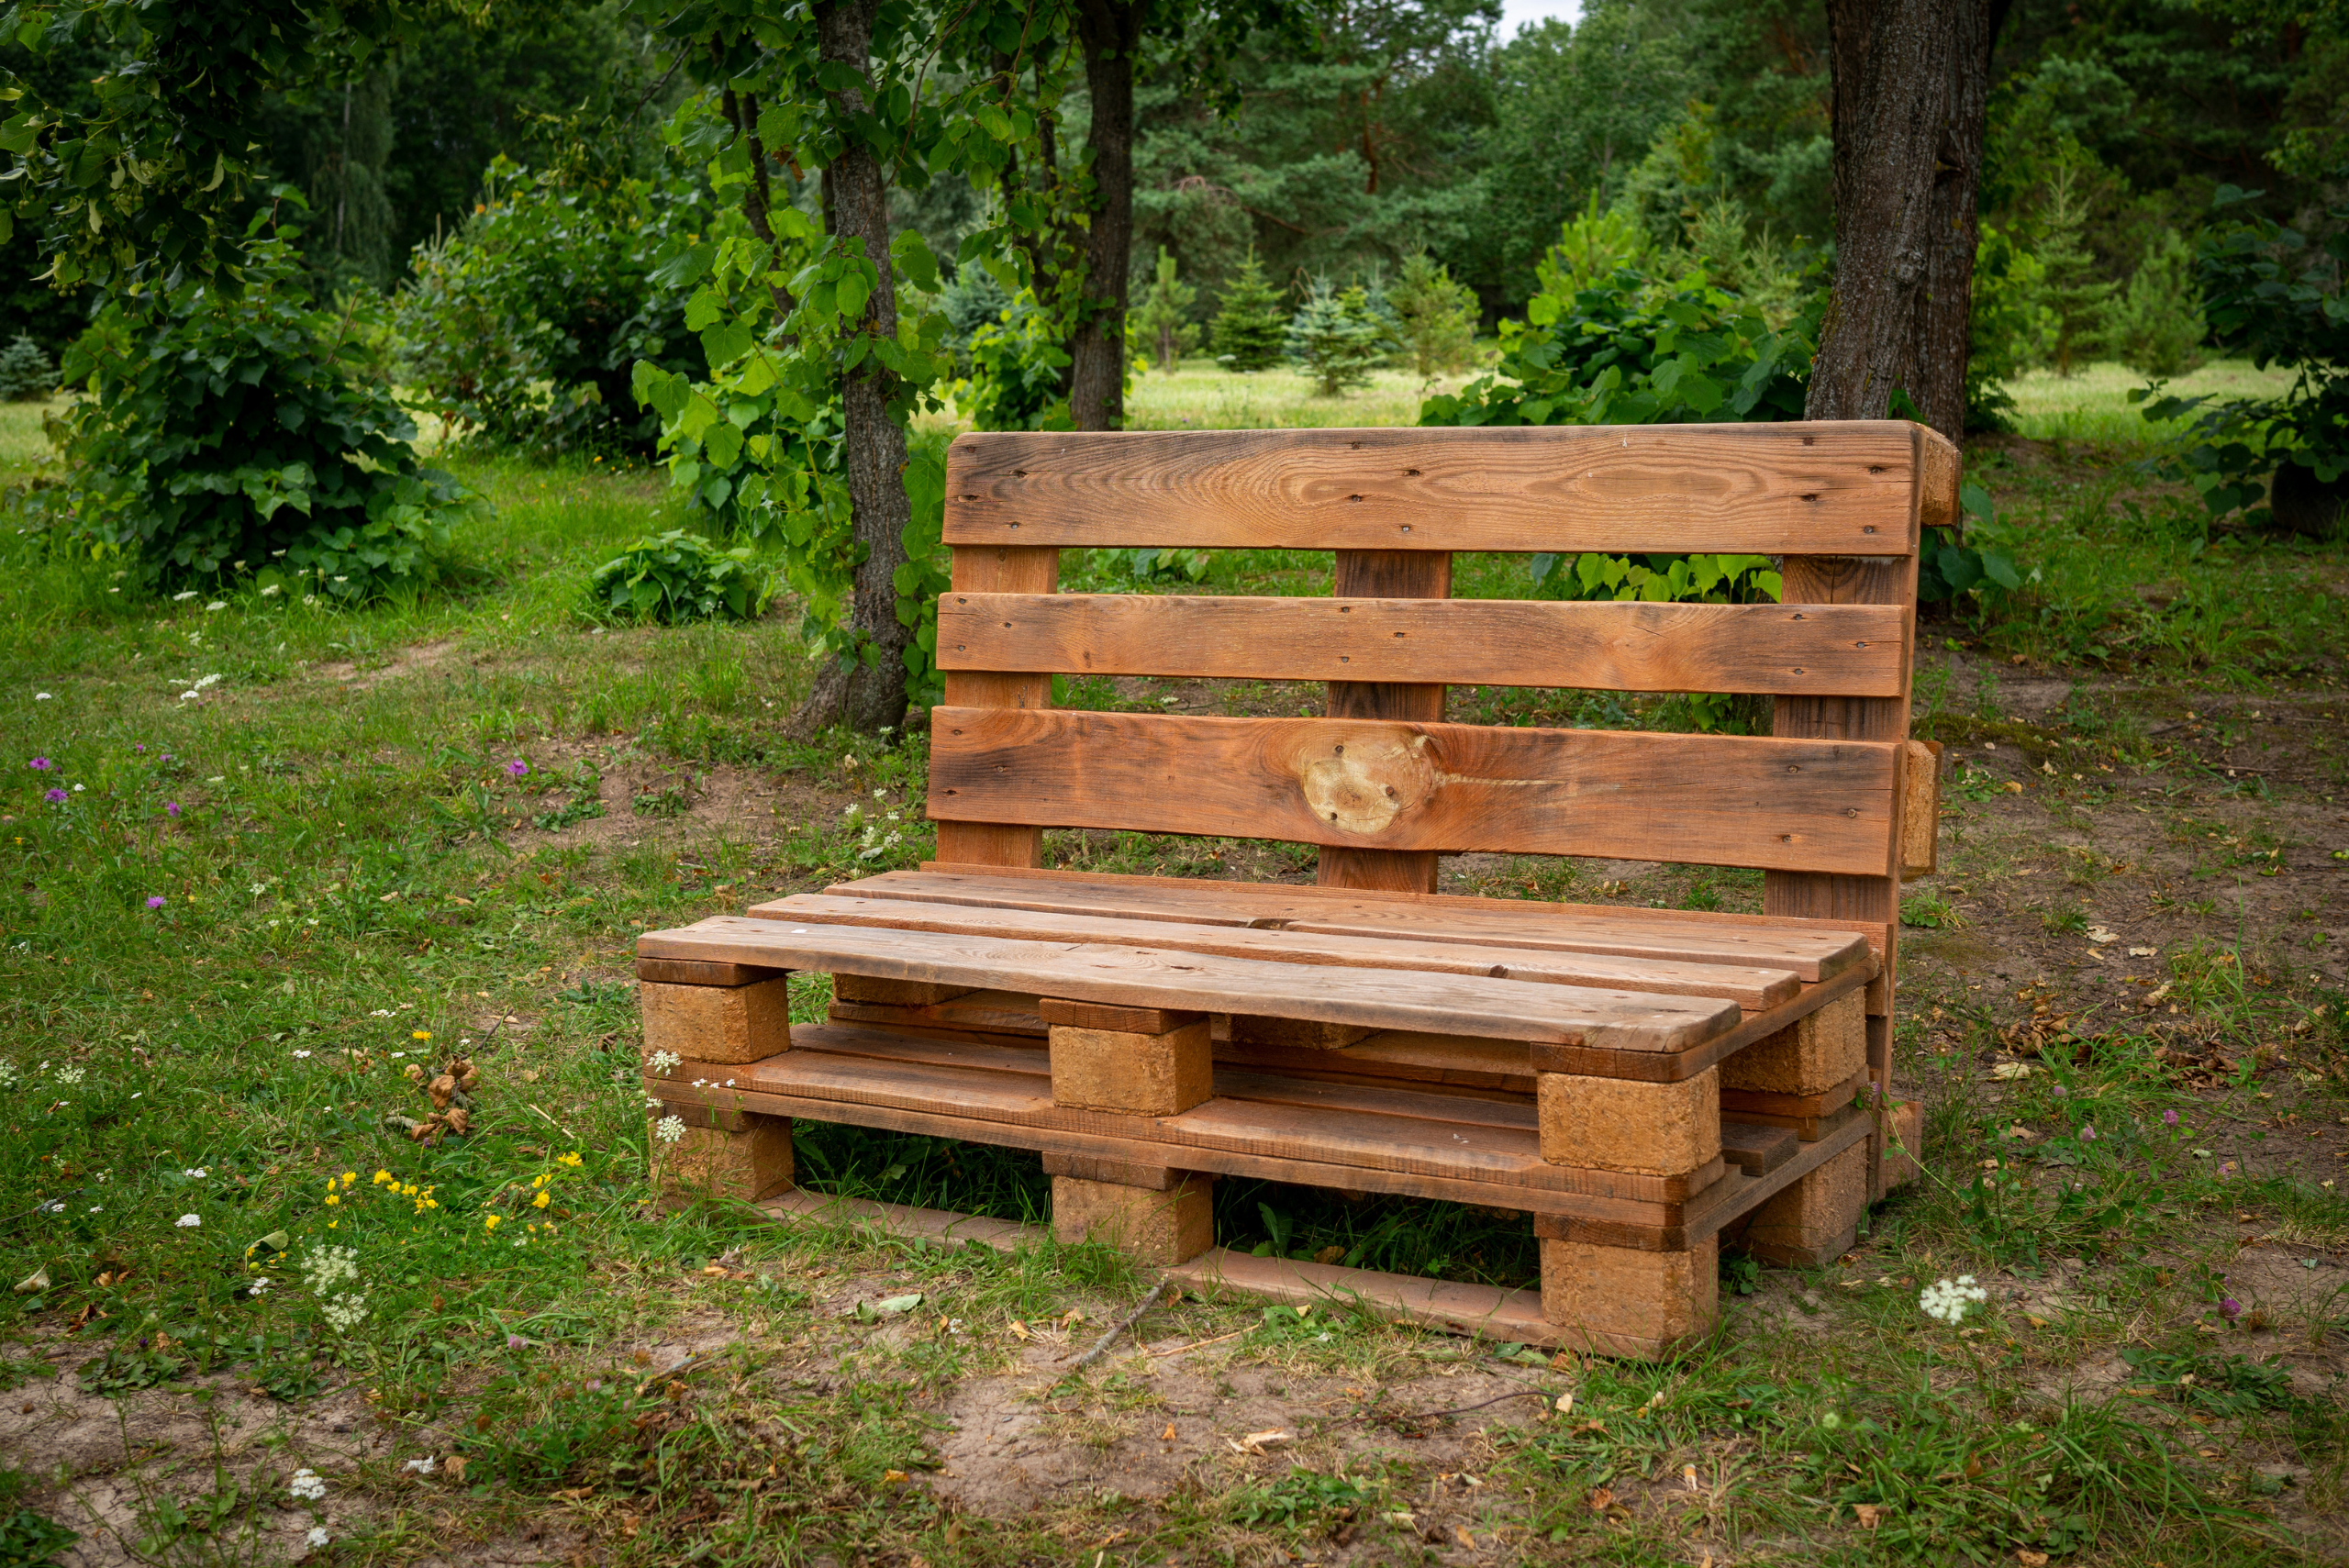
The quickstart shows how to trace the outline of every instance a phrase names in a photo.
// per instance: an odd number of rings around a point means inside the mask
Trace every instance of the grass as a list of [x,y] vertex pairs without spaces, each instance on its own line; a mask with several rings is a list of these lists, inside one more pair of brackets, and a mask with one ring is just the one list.
[[[527,1552],[576,1562],[1469,1561],[2278,1563],[2338,1559],[2349,1475],[2341,1393],[2349,1220],[2328,1163],[2344,1106],[2339,875],[2341,547],[2216,535],[2140,473],[2133,435],[1989,443],[1970,456],[2038,583],[2020,597],[1927,625],[1919,724],[1954,751],[1942,872],[1908,890],[1898,1073],[1928,1101],[1927,1179],[1876,1214],[1851,1258],[1809,1273],[1725,1264],[1723,1329],[1670,1364],[1582,1363],[1386,1326],[1349,1313],[1186,1300],[1146,1318],[1131,1345],[1073,1379],[1061,1364],[1147,1286],[1103,1248],[944,1249],[650,1202],[629,959],[634,933],[923,857],[921,739],[785,740],[776,727],[807,677],[790,624],[596,632],[571,612],[592,567],[665,513],[647,476],[462,459],[498,511],[462,537],[451,591],[350,613],[248,595],[141,601],[109,565],[0,529],[0,1265],[18,1291],[0,1298],[0,1555],[37,1562],[51,1518],[154,1562],[283,1560],[324,1528],[314,1562]],[[1235,1181],[1218,1184],[1219,1237],[1240,1247],[1515,1285],[1536,1266],[1521,1218]],[[835,1191],[1033,1220],[1046,1199],[1029,1156],[813,1125],[797,1137],[803,1181]],[[1757,874],[1480,856],[1449,867],[1447,891],[1755,910]],[[1141,423],[1378,423],[1416,410],[1403,377],[1339,401],[1197,365],[1136,383]],[[1061,863],[1197,874],[1309,876],[1290,848],[1074,832],[1051,836]],[[1686,700],[1465,689],[1453,712],[1483,721],[1687,728]],[[1317,695],[1277,686],[1070,682],[1073,703],[1205,712],[1299,711]],[[389,1125],[455,1057],[474,1064],[474,1134],[422,1147]],[[1205,563],[1217,592],[1326,592],[1326,557],[1230,551]],[[44,472],[36,407],[0,405],[0,462],[17,482]],[[1922,1318],[1920,1288],[1977,1273],[1994,1298],[1960,1328]],[[1464,559],[1461,592],[1523,593],[1521,557]],[[1069,583],[1136,587],[1131,563],[1102,551],[1064,562]],[[860,823],[895,812],[901,841],[867,859]],[[796,982],[795,1016],[820,1016],[823,986]],[[322,1500],[287,1492],[298,1466],[328,1479]]]
[[[2154,432],[2127,395],[2146,385],[2149,378],[2115,362],[2081,364],[2069,377],[2046,369],[2026,373],[2005,385],[2016,406],[2014,417],[2018,432],[2028,439],[2056,442],[2090,441],[2132,446],[2146,444]],[[2278,395],[2291,385],[2292,374],[2278,369],[2260,371],[2240,359],[2211,361],[2169,381],[2169,391],[2183,396],[2268,397]]]

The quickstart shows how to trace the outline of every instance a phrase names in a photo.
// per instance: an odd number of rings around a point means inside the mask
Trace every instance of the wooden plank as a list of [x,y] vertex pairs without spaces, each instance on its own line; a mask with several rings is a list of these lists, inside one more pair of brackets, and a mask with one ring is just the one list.
[[[1278,598],[1194,595],[995,595],[948,594],[941,601],[938,649],[941,668],[1038,668],[1095,674],[1299,681],[1403,682],[1663,692],[1895,695],[1907,657],[1901,612],[1889,606],[1731,605],[1374,598]],[[1332,717],[1439,718],[1442,713],[1341,711],[1333,700]],[[1340,563],[1366,555],[1401,553],[1347,551]],[[1449,563],[1441,554],[1410,558]]]
[[[1058,551],[1053,549],[996,547],[955,550],[952,562],[951,591],[975,594],[1005,594],[1032,596],[1052,595],[1057,586]],[[940,854],[965,862],[1014,867],[1037,867],[1042,865],[1041,828],[1035,823],[973,822],[938,819]],[[1042,709],[1052,706],[1052,665],[977,672],[960,670],[944,673],[945,706],[962,708]]]
[[1412,1323],[1447,1332],[1499,1342],[1550,1347],[1574,1342],[1603,1355],[1653,1356],[1662,1348],[1631,1336],[1598,1333],[1551,1324],[1543,1317],[1538,1290],[1511,1290],[1249,1254],[1219,1247],[1163,1273],[1197,1294],[1228,1291],[1293,1307],[1318,1306],[1340,1311],[1363,1310],[1384,1319]]
[[958,438],[949,452],[943,539],[951,545],[1259,547],[1360,550],[1887,553],[1915,549],[1910,502],[1917,452],[1909,427],[1897,421],[1617,427],[972,433]]
[[828,926],[740,917],[714,917],[689,928],[642,934],[640,953],[929,981],[1135,1006],[1263,1014],[1379,1029],[1398,1028],[1635,1050],[1677,1051],[1731,1031],[1742,1021],[1738,1007],[1727,1001],[1393,970],[1359,971],[1335,987],[1320,967],[1101,943],[1021,941],[921,931]]
[[1905,882],[1933,873],[1937,867],[1938,820],[1940,794],[1939,776],[1943,747],[1940,741],[1905,741],[1901,813],[1900,879]]
[[892,1026],[957,1029],[1043,1039],[1047,1027],[1039,1013],[1037,997],[1010,992],[976,989],[935,1004],[913,1006],[855,1003],[836,998],[829,1012],[835,1020]]
[[642,982],[665,984],[700,984],[729,988],[740,987],[780,977],[786,972],[744,965],[640,958],[635,964],[636,978]]
[[1756,1090],[1721,1090],[1723,1112],[1750,1117],[1797,1118],[1820,1118],[1848,1106],[1869,1081],[1865,1071],[1833,1088],[1811,1095],[1796,1095]]
[[1762,1175],[1734,1170],[1690,1203],[1678,1222],[1651,1227],[1553,1210],[1535,1210],[1533,1229],[1538,1237],[1673,1251],[1702,1241],[1837,1155],[1866,1139],[1870,1129],[1863,1118],[1839,1125],[1819,1140],[1804,1144],[1794,1157]]
[[[1449,598],[1453,563],[1450,553],[1426,551],[1341,550],[1335,556],[1332,593],[1341,598],[1440,601]],[[1317,880],[1321,885],[1391,889],[1426,894],[1436,891],[1439,858],[1432,850],[1371,849],[1336,844],[1321,847]],[[1326,714],[1330,718],[1441,723],[1444,716],[1446,691],[1442,684],[1386,682],[1348,678],[1330,680]]]
[[[1108,873],[960,866],[940,862],[830,886],[828,895],[1098,915],[1136,919],[1409,937],[1413,940],[1479,943],[1703,963],[1730,963],[1788,969],[1808,983],[1873,964],[1865,947],[1881,942],[1882,925],[1707,912],[1631,908],[1442,895],[1431,895]],[[748,911],[757,917],[779,906],[772,902]]]
[[1736,1119],[1724,1116],[1721,1126],[1722,1156],[1749,1174],[1759,1175],[1771,1172],[1798,1153],[1802,1144],[1793,1129]]
[[[1143,1035],[1161,1035],[1206,1020],[1205,1013],[1197,1011],[1118,1006],[1052,997],[1039,998],[1039,1015],[1047,1025]],[[947,929],[952,927],[929,926],[907,929]],[[1003,931],[985,934],[1013,936],[1019,932]],[[861,922],[839,921],[846,925]]]
[[1294,840],[1367,849],[1526,852],[1888,876],[1894,851],[1898,745],[1734,737],[1360,721],[941,708],[934,714],[929,803],[932,816],[969,821],[1044,821],[1057,826]]
[[[1195,926],[1119,917],[802,894],[757,906],[755,917],[1051,941],[1108,941],[1174,951],[1339,967],[1410,970],[1631,990],[1653,994],[1722,997],[1751,1010],[1775,1006],[1795,998],[1802,983],[1792,970],[1743,964],[1707,964],[1604,955],[1550,954],[1531,949],[1423,942],[1225,925]],[[1055,1018],[1047,1001],[1044,1018],[1085,1027],[1161,1032],[1140,1022],[1078,1024],[1075,1018]]]
[[960,1247],[975,1242],[1004,1252],[1039,1248],[1052,1240],[1049,1227],[835,1195],[797,1189],[761,1202],[756,1207],[776,1221],[868,1227],[886,1236]]

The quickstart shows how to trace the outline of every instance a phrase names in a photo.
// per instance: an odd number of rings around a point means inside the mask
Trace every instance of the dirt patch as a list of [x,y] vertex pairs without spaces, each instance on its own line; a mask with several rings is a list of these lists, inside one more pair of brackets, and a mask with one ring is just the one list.
[[430,673],[443,667],[459,655],[456,642],[445,639],[401,647],[394,651],[384,663],[362,665],[358,661],[339,661],[316,664],[311,672],[314,678],[365,691],[395,679]]

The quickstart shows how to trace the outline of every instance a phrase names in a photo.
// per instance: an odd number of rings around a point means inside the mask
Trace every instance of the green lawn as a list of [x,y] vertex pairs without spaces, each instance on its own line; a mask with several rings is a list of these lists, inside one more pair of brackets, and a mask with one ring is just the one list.
[[[2342,546],[2212,533],[2191,501],[2129,467],[2143,449],[2103,370],[2016,388],[2027,431],[1971,454],[2032,584],[2015,599],[1923,627],[1918,726],[1952,751],[1942,870],[1910,891],[1898,1076],[1930,1103],[1929,1178],[1877,1213],[1855,1254],[1816,1273],[1725,1265],[1721,1331],[1668,1366],[1578,1364],[1331,1314],[1189,1300],[1144,1318],[1131,1343],[1073,1379],[1060,1364],[1147,1288],[1103,1249],[948,1250],[651,1202],[629,962],[633,935],[924,857],[922,737],[790,742],[778,728],[807,678],[788,608],[749,627],[598,631],[573,612],[594,565],[666,516],[658,477],[460,459],[497,510],[462,533],[448,593],[350,612],[239,592],[154,601],[107,562],[13,524],[0,534],[0,1079],[11,1091],[0,1158],[5,1343],[0,1562],[28,1561],[42,1517],[85,1534],[92,1562],[279,1560],[326,1529],[309,1562],[1413,1562],[2284,1563],[2342,1557],[2349,1219],[2335,1184],[2344,1117],[2344,557]],[[1524,1281],[1531,1239],[1515,1218],[1225,1182],[1221,1239],[1460,1278]],[[802,1127],[802,1182],[824,1189],[1033,1218],[1033,1161],[930,1141]],[[1341,400],[1197,364],[1135,380],[1137,424],[1338,424],[1408,421],[1419,389],[1395,374]],[[1758,878],[1692,869],[1462,856],[1447,889],[1725,909],[1758,906]],[[1055,833],[1062,863],[1209,874],[1310,875],[1293,849]],[[1684,725],[1686,704],[1471,689],[1455,715],[1586,724]],[[1241,684],[1074,682],[1074,705],[1294,712],[1314,695]],[[429,1110],[426,1084],[458,1057],[478,1069],[473,1135],[423,1148],[384,1121]],[[1209,568],[1218,591],[1326,591],[1315,558],[1239,551]],[[36,408],[0,406],[0,463],[18,484],[47,472]],[[1968,1273],[1992,1298],[1961,1330],[1925,1318],[1918,1292]],[[1464,561],[1463,592],[1522,594],[1520,558]],[[1067,580],[1124,586],[1115,560],[1070,555]],[[868,857],[857,823],[896,812],[904,840]]]

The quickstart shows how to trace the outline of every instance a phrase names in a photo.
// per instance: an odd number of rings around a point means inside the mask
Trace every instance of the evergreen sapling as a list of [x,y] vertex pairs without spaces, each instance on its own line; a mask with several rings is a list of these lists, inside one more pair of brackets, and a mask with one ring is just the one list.
[[1250,373],[1269,369],[1282,360],[1287,323],[1278,293],[1266,281],[1252,247],[1220,300],[1219,313],[1213,324],[1213,347],[1219,363],[1234,372]]

